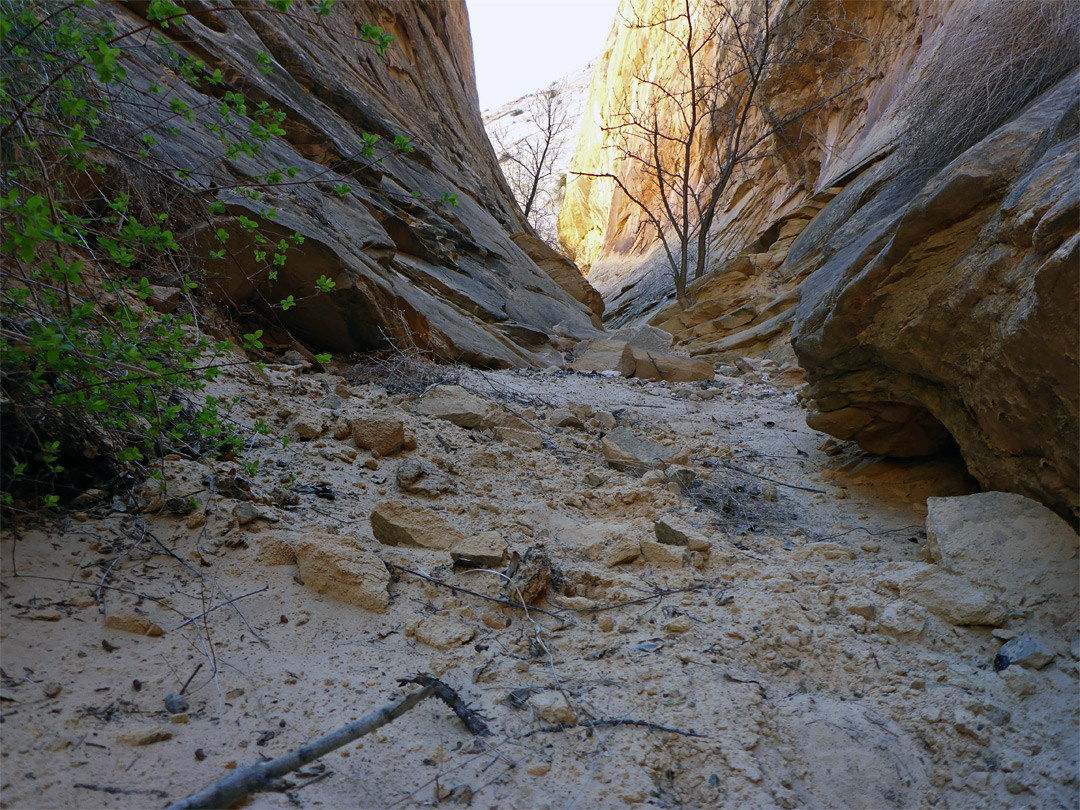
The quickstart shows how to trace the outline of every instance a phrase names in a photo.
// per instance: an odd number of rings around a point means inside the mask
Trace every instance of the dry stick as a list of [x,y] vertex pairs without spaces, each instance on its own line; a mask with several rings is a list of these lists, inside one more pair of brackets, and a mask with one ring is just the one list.
[[736,465],[730,463],[719,458],[716,462],[706,462],[712,464],[718,464],[730,470],[734,471],[788,488],[818,494],[828,494],[824,491],[818,489],[793,485],[771,478],[751,472]]
[[[485,595],[459,586],[450,584],[414,570],[392,563],[383,561],[385,565],[390,568],[405,572],[454,591],[471,595],[487,601],[516,608],[521,608],[521,604]],[[566,621],[563,617],[553,612],[547,611],[533,606],[530,610],[552,617],[561,621]]]
[[216,808],[229,807],[250,794],[274,789],[276,780],[333,751],[391,722],[434,693],[432,687],[426,687],[397,700],[358,720],[279,758],[250,765],[221,780],[213,786],[169,806],[166,810],[195,810],[199,808]]
[[266,591],[269,586],[264,587],[230,599],[186,620],[175,628],[174,632],[218,609],[224,607],[244,598]]
[[522,737],[529,737],[539,733],[561,732],[575,727],[630,726],[638,726],[660,731],[668,732],[688,737],[703,738],[706,736],[693,731],[687,731],[640,720],[618,719],[597,719],[584,722],[578,722],[556,726],[550,726],[538,728],[525,733]]
[[469,707],[456,691],[447,684],[431,675],[426,673],[418,673],[410,678],[398,678],[398,684],[403,686],[409,683],[431,688],[436,696],[452,709],[470,732],[475,736],[492,736],[480,714]]

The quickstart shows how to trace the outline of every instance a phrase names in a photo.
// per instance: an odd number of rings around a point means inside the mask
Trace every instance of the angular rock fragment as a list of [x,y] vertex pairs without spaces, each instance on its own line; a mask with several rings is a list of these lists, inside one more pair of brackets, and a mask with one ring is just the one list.
[[367,449],[381,456],[389,455],[400,449],[405,439],[404,426],[401,420],[392,416],[378,415],[357,417],[349,420],[349,426],[352,437],[358,447]]
[[918,636],[925,627],[926,619],[926,611],[922,608],[903,601],[893,601],[882,610],[878,621],[882,631],[890,635],[902,638],[913,638]]
[[496,531],[487,531],[464,539],[456,544],[451,553],[451,558],[457,563],[473,567],[496,568],[501,566],[505,557],[507,549],[507,543],[501,534]]
[[430,496],[435,496],[446,493],[457,493],[457,485],[449,476],[415,458],[410,458],[398,465],[395,476],[398,487],[405,492]]
[[164,635],[164,630],[158,625],[146,617],[133,612],[121,611],[106,616],[104,624],[106,628],[145,636],[156,637]]
[[353,538],[316,531],[306,534],[293,545],[301,579],[306,587],[336,599],[368,610],[383,611],[389,604],[388,588],[390,576],[385,565],[376,555],[365,549]]
[[492,403],[475,395],[456,385],[439,385],[425,393],[417,408],[419,414],[445,420],[464,428],[481,428],[496,407]]
[[654,529],[657,540],[662,544],[685,547],[692,551],[701,551],[706,552],[710,550],[712,545],[708,540],[695,529],[677,518],[671,516],[667,516],[655,522]]
[[384,545],[434,549],[451,551],[466,538],[432,509],[411,506],[401,501],[384,501],[379,503],[371,513],[370,521],[374,537]]
[[475,634],[475,629],[467,625],[458,619],[447,616],[433,616],[422,621],[414,630],[416,640],[435,649],[447,650],[459,647],[472,639]]
[[548,424],[553,427],[562,428],[584,429],[584,424],[581,419],[568,409],[554,409],[548,416]]
[[531,428],[522,429],[498,426],[494,428],[496,439],[530,450],[541,450],[543,445],[543,437],[539,432]]
[[1023,635],[1009,641],[1004,644],[994,659],[994,671],[1002,671],[1014,663],[1032,669],[1041,669],[1053,660],[1054,655],[1039,638],[1031,635]]
[[575,359],[571,366],[573,370],[581,372],[598,372],[613,371],[624,377],[633,376],[636,365],[632,349],[629,343],[623,340],[599,339],[590,339],[575,347]]
[[661,468],[679,451],[675,448],[670,448],[636,436],[627,427],[619,427],[607,433],[601,441],[601,451],[609,466],[615,469],[628,472],[639,473],[651,468]]

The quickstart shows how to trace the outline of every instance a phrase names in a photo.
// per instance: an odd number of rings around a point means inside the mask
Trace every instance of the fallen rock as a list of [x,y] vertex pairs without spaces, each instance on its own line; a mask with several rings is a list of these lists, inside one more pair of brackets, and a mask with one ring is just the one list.
[[106,628],[152,637],[159,637],[164,635],[164,630],[158,625],[146,617],[133,612],[120,611],[110,614],[105,619],[104,624]]
[[296,556],[291,545],[281,537],[275,534],[259,535],[256,557],[257,561],[268,566],[290,565],[296,563]]
[[493,429],[497,439],[529,450],[541,450],[543,445],[543,436],[533,428],[522,429],[498,426]]
[[523,602],[530,604],[542,598],[546,593],[552,574],[552,562],[546,553],[536,547],[530,547],[521,560],[517,570],[513,575],[510,582],[506,583],[505,590],[509,599],[517,604]]
[[695,559],[683,548],[648,540],[640,542],[640,551],[642,556],[648,563],[664,567],[690,567],[694,562],[701,561],[693,567],[701,568],[705,561],[699,556]]
[[159,727],[148,730],[144,730],[119,736],[117,741],[126,744],[136,746],[145,746],[173,739],[173,732],[166,728]]
[[446,493],[454,493],[458,492],[456,483],[447,475],[415,458],[410,458],[400,463],[395,474],[396,482],[399,488],[406,492],[430,496],[435,496]]
[[565,428],[584,429],[584,424],[580,418],[568,409],[554,409],[548,416],[548,424],[557,428]]
[[1041,669],[1053,660],[1054,655],[1040,639],[1031,635],[1023,635],[1008,641],[1002,646],[994,660],[994,671],[1006,670],[1011,664],[1017,664],[1032,669]]
[[1000,592],[1009,604],[1016,605],[1034,593],[1056,597],[1039,605],[1039,609],[1065,619],[1075,617],[1077,609],[1078,577],[1077,557],[1080,539],[1069,525],[1046,507],[1026,497],[1012,493],[986,492],[967,496],[928,499],[926,558],[948,570]]
[[540,720],[552,725],[569,725],[578,722],[578,714],[566,701],[560,692],[556,690],[548,690],[534,693],[529,697],[528,705]]
[[641,555],[641,547],[638,542],[628,537],[623,536],[617,538],[612,542],[597,543],[593,550],[593,555],[597,558],[603,560],[604,564],[609,567],[631,563]]
[[171,694],[165,697],[164,704],[167,712],[171,714],[179,714],[189,710],[189,705],[187,700],[179,695]]
[[662,379],[668,382],[687,382],[707,380],[712,380],[716,374],[712,363],[706,361],[672,355],[660,354],[649,352],[649,359],[660,375]]
[[636,367],[632,348],[626,340],[598,339],[591,339],[576,346],[574,352],[575,359],[569,368],[581,372],[615,372],[624,377],[632,377]]
[[442,419],[464,428],[480,428],[491,414],[495,407],[492,403],[475,395],[456,385],[441,385],[433,388],[423,395],[417,408],[417,414]]
[[472,567],[497,568],[502,565],[507,549],[507,543],[501,534],[496,531],[488,531],[464,539],[456,544],[451,553],[451,557],[456,563],[468,565]]
[[302,441],[307,441],[315,439],[322,435],[324,427],[321,419],[298,416],[293,418],[286,426],[286,432],[298,439]]
[[628,472],[639,473],[651,468],[661,468],[679,451],[675,448],[670,448],[636,436],[627,427],[619,427],[607,433],[601,441],[601,451],[609,466],[615,469]]
[[364,548],[353,538],[317,531],[306,534],[294,544],[294,549],[300,576],[305,586],[340,601],[373,611],[384,611],[389,603],[388,586],[390,582],[389,572],[379,557]]
[[695,529],[679,519],[671,516],[655,521],[654,530],[657,540],[663,544],[685,547],[692,551],[708,552],[713,544]]
[[991,591],[975,584],[963,577],[947,572],[934,565],[923,563],[907,564],[888,578],[898,586],[901,598],[910,600],[924,607],[953,625],[1001,625],[1007,616],[1007,611],[999,604]]
[[384,545],[434,549],[450,551],[456,548],[465,538],[460,532],[451,526],[433,510],[421,507],[414,507],[400,501],[384,501],[379,503],[371,513],[370,521],[374,537]]
[[902,601],[893,601],[882,610],[878,621],[882,631],[890,635],[901,638],[913,638],[918,636],[925,627],[926,619],[926,611],[921,607]]
[[416,640],[435,649],[446,650],[461,646],[471,640],[475,634],[476,630],[458,619],[447,616],[433,616],[422,621],[414,630]]
[[404,431],[404,426],[401,420],[391,416],[380,415],[356,417],[349,420],[349,426],[352,437],[357,446],[371,451],[381,456],[390,455],[402,447],[405,438]]

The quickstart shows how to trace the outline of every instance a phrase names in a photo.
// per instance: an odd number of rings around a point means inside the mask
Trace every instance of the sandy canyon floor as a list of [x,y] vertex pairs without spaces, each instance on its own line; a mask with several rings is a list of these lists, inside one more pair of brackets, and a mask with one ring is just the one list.
[[[473,736],[445,704],[431,698],[385,727],[293,775],[289,791],[258,794],[246,807],[396,808],[444,804],[490,808],[722,807],[727,808],[1077,807],[1078,652],[1076,616],[1054,625],[1031,606],[1016,606],[999,627],[954,624],[899,593],[897,578],[925,559],[927,498],[975,492],[957,460],[899,464],[867,456],[806,428],[793,374],[757,364],[703,387],[565,373],[451,371],[460,383],[530,429],[467,428],[423,413],[420,398],[395,386],[424,386],[399,370],[390,392],[378,385],[283,365],[224,378],[219,394],[241,397],[232,416],[247,426],[262,418],[271,430],[239,461],[198,463],[173,457],[163,465],[166,493],[140,486],[144,499],[88,497],[77,513],[2,536],[2,807],[161,808],[260,758],[280,756],[417,688],[396,681],[424,671],[444,680],[487,720],[491,736]],[[392,564],[389,583],[379,565],[356,595],[374,611],[317,592],[298,568],[295,554],[306,543]],[[389,545],[376,539],[369,516],[385,500],[431,510],[435,549]],[[618,471],[605,462],[600,438],[616,428],[656,442],[675,455],[663,471]],[[355,446],[347,419],[394,416],[404,423],[407,448],[380,458]],[[1032,629],[1035,621],[1054,658],[1042,669],[992,666],[1003,641]],[[509,546],[490,568],[457,567],[439,544],[458,535]],[[658,543],[657,521],[675,532]]]

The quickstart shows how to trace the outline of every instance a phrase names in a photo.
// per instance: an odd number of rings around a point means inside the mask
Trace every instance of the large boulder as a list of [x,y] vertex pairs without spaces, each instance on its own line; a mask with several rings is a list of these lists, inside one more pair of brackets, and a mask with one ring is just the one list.
[[1070,526],[1046,507],[1022,496],[1010,493],[988,492],[965,496],[928,499],[927,558],[944,568],[995,590],[1013,607],[1034,599],[1039,610],[1066,622],[1076,616],[1080,585],[1080,538]]
[[[1078,414],[1080,399],[1077,338],[1080,195],[1076,181],[1078,148],[1076,94],[1080,79],[1076,72],[1012,120],[962,154],[912,194],[903,173],[891,178],[874,169],[846,188],[832,204],[839,212],[809,227],[803,239],[823,241],[815,250],[825,263],[802,284],[794,328],[793,346],[808,376],[816,410],[807,420],[813,428],[860,443],[868,451],[898,456],[923,455],[958,445],[970,471],[987,489],[1020,492],[1075,520],[1078,508]],[[865,199],[877,183],[877,194],[854,215],[859,199]]]

